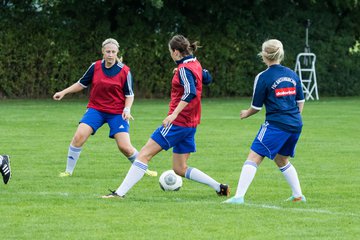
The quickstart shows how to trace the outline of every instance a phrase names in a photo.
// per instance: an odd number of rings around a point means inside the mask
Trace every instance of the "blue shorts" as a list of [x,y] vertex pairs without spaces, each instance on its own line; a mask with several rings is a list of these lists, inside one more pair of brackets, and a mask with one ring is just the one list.
[[83,117],[80,121],[80,123],[84,123],[90,126],[93,130],[92,136],[93,135],[94,135],[99,128],[105,123],[108,123],[110,130],[109,137],[113,139],[115,134],[121,132],[129,132],[129,122],[123,119],[121,114],[112,114],[106,113],[96,110],[92,108],[88,108]]
[[196,152],[196,148],[195,139],[196,128],[182,127],[171,124],[170,126],[165,128],[162,126],[155,130],[151,136],[151,138],[161,146],[165,151],[173,147],[173,152],[176,153],[181,154],[193,152]]
[[265,156],[273,160],[277,154],[294,157],[296,145],[300,136],[300,133],[292,133],[286,132],[272,125],[267,122],[265,122],[261,127],[258,133],[251,146],[251,150],[252,150],[262,156]]

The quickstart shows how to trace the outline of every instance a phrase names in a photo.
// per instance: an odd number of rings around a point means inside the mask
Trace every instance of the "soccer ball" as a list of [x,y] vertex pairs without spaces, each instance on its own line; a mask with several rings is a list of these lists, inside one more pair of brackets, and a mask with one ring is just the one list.
[[162,190],[165,191],[178,191],[182,186],[182,178],[178,175],[172,170],[168,170],[164,172],[163,172],[160,177],[159,179],[159,183]]

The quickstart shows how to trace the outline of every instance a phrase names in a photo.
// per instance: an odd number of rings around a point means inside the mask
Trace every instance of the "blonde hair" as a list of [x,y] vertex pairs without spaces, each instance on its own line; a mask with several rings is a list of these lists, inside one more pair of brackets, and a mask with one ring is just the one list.
[[[114,44],[118,49],[118,51],[120,46],[117,40],[113,38],[109,38],[105,40],[104,40],[102,44],[102,49],[104,49],[105,45],[110,44]],[[117,60],[118,62],[122,62],[123,61],[123,57],[122,56],[120,57],[117,56]]]
[[111,43],[117,46],[118,49],[119,47],[119,43],[117,42],[118,41],[112,38],[107,38],[109,39],[104,40],[102,44],[102,48],[103,47],[106,45]]
[[258,55],[271,62],[277,61],[281,62],[284,58],[284,51],[282,43],[279,40],[275,39],[271,39],[266,41],[262,44],[262,50]]

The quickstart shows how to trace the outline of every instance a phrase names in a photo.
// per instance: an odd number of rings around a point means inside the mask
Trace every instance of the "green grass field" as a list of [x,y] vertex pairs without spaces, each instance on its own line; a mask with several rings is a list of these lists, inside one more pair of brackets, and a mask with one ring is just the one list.
[[[108,125],[103,126],[85,145],[73,176],[69,178],[59,178],[58,174],[65,169],[68,146],[86,106],[86,100],[65,100],[58,102],[47,100],[0,100],[0,153],[10,155],[13,176],[8,185],[0,184],[1,239],[303,239],[358,239],[360,235],[360,162],[359,128],[360,118],[360,98],[324,98],[319,101],[306,102],[303,114],[304,126],[303,133],[298,145],[296,155],[292,162],[298,171],[303,191],[308,201],[305,205],[284,202],[292,193],[281,173],[269,159],[263,162],[246,196],[246,204],[238,206],[220,204],[225,199],[219,197],[207,186],[186,180],[179,192],[164,192],[159,189],[158,178],[145,177],[129,192],[124,200],[98,198],[111,188],[116,190],[130,167],[128,160],[120,154],[114,141],[108,138]],[[206,172],[220,182],[230,183],[234,194],[242,165],[246,158],[249,147],[264,118],[264,111],[246,120],[239,120],[239,111],[250,106],[250,99],[204,99],[203,104],[202,122],[197,131],[197,153],[192,155],[189,164]],[[140,150],[152,132],[161,122],[168,110],[166,100],[135,100],[132,112],[135,119],[131,124],[131,136],[133,144]],[[171,151],[159,153],[150,164],[150,168],[161,172],[171,168]]]

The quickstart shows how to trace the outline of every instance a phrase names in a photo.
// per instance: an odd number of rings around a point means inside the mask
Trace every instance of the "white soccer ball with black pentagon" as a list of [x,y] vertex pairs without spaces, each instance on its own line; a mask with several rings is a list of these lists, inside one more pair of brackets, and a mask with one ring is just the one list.
[[165,191],[178,191],[182,186],[182,178],[178,175],[172,170],[168,170],[164,172],[163,172],[160,177],[159,179],[159,183],[162,190]]

